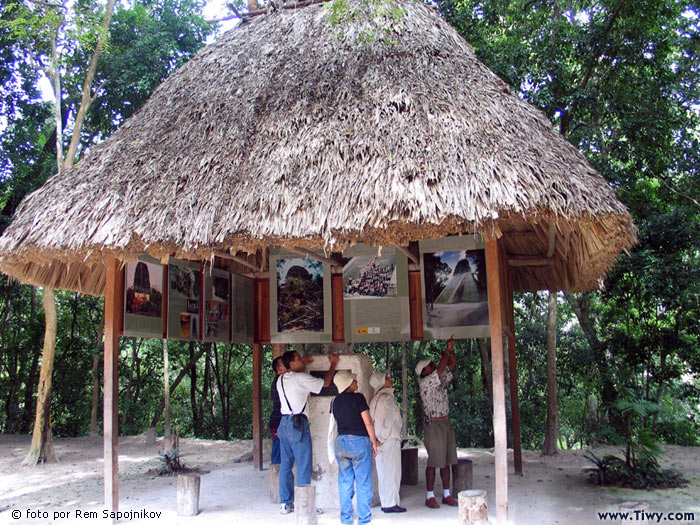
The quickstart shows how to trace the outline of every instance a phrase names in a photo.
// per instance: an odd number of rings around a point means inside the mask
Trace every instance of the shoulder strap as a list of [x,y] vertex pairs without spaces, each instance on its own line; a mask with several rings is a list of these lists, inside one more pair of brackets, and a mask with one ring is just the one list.
[[[283,375],[281,376],[280,377],[280,382],[282,386],[283,394],[287,403],[289,409],[293,416],[294,412],[288,400],[284,386],[284,380],[283,382],[284,375]],[[305,402],[303,407],[300,413],[303,413],[306,407],[308,401],[308,397],[306,402]]]
[[286,395],[286,392],[284,386],[284,379],[283,381],[284,375],[283,375],[281,376],[280,377],[280,381],[282,388],[284,397],[287,403],[289,409],[293,414],[293,411]]

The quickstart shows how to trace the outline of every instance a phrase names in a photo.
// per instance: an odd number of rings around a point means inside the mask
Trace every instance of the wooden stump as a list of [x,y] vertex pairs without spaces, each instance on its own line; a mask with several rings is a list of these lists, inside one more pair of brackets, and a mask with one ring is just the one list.
[[471,489],[473,481],[473,466],[471,460],[464,458],[458,459],[458,463],[452,466],[452,485],[451,494],[458,494],[463,491]]
[[178,477],[177,500],[177,516],[196,516],[199,512],[200,475],[192,474],[180,474]]
[[296,485],[294,489],[294,511],[296,515],[296,521],[297,525],[317,525],[317,519],[315,499],[315,486],[310,484],[304,485]]
[[478,489],[476,490],[466,490],[458,493],[459,513],[459,525],[469,525],[484,524],[488,523],[487,491]]
[[[619,505],[619,511],[629,513],[629,519],[634,519],[636,524],[645,525],[649,524],[648,514],[649,506],[647,503],[640,502],[634,501],[636,502],[624,502]],[[636,515],[634,511],[640,511],[636,513]]]
[[410,448],[403,448],[401,451],[401,485],[418,485],[418,449],[414,447]]
[[279,486],[279,478],[280,464],[270,464],[269,475],[269,494],[271,503],[280,503]]
[[147,429],[146,440],[146,445],[154,445],[156,442],[156,428],[154,427],[150,427]]

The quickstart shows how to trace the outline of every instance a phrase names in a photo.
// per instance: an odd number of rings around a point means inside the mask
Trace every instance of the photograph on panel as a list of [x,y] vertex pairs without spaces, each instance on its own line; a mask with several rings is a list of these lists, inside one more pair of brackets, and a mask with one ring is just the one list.
[[392,254],[383,256],[376,255],[368,256],[358,256],[343,260],[343,287],[345,299],[361,299],[383,297],[397,297],[397,289],[396,256]]
[[126,313],[136,315],[159,318],[162,314],[163,292],[162,293],[163,269],[161,265],[140,261],[136,263],[130,263],[126,265]]
[[291,258],[286,257],[277,259],[277,306],[278,332],[309,331],[321,332],[324,330],[323,263],[314,259],[297,257]]
[[427,326],[436,327],[479,326],[488,324],[488,300],[486,282],[485,250],[463,250],[461,251],[447,251],[428,253],[423,253],[423,259],[425,282],[425,301],[428,319]]

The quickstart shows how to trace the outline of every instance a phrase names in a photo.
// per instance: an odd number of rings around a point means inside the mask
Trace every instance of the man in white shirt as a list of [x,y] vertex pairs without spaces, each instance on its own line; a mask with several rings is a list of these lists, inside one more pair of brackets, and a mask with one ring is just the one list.
[[385,371],[377,371],[370,377],[370,384],[374,390],[374,396],[369,405],[369,412],[374,422],[375,434],[380,444],[376,458],[376,462],[378,481],[378,488],[382,511],[386,513],[400,513],[407,510],[400,506],[400,497],[399,493],[401,477],[401,414],[394,397],[393,383],[390,376]]
[[305,372],[305,365],[313,358],[307,355],[303,360],[296,351],[286,351],[282,357],[282,361],[288,372],[279,377],[277,385],[281,406],[281,420],[276,434],[280,440],[281,460],[279,479],[279,489],[282,514],[288,514],[294,510],[294,477],[292,471],[295,461],[297,466],[297,485],[311,484],[312,454],[312,446],[309,427],[307,402],[309,393],[319,393],[322,388],[331,385],[339,358],[338,354],[327,355],[331,366],[323,379],[314,377]]

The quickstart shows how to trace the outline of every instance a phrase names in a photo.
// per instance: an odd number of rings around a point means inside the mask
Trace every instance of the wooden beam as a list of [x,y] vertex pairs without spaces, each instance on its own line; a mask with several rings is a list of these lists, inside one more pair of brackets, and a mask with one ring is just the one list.
[[507,432],[505,404],[504,351],[502,331],[503,321],[502,303],[504,298],[504,291],[502,286],[499,251],[500,247],[499,242],[495,239],[488,239],[485,246],[491,344],[492,364],[493,399],[493,416],[495,471],[496,503],[497,524],[506,525],[508,521],[508,492],[507,445]]
[[410,318],[411,340],[422,340],[424,335],[423,329],[422,306],[422,297],[420,272],[413,272],[409,271],[409,304]]
[[418,265],[420,264],[419,259],[416,255],[407,248],[400,246],[396,246],[396,250],[397,249],[406,255],[413,264]]
[[513,267],[534,266],[546,266],[551,263],[551,259],[546,257],[536,256],[527,256],[511,255],[508,259],[508,264]]
[[343,267],[342,263],[336,260],[322,256],[309,249],[301,247],[295,247],[290,251],[293,251],[324,263],[328,263],[332,266],[338,266]]
[[215,252],[216,256],[221,258],[231,260],[248,268],[256,272],[260,271],[260,268],[256,265],[249,262],[244,258],[222,252]]
[[104,469],[104,495],[105,505],[109,511],[117,512],[119,506],[118,483],[118,375],[119,333],[120,320],[122,313],[119,309],[120,300],[117,292],[120,287],[118,281],[119,273],[119,261],[115,258],[111,258],[106,263],[105,301],[104,360],[103,435]]
[[255,343],[252,345],[253,363],[253,397],[252,401],[253,423],[253,465],[255,470],[263,470],[263,444],[262,431],[263,427],[262,420],[262,388],[261,384],[262,378],[262,345]]
[[332,303],[332,323],[333,343],[344,343],[344,300],[343,279],[342,275],[333,275],[331,279]]

